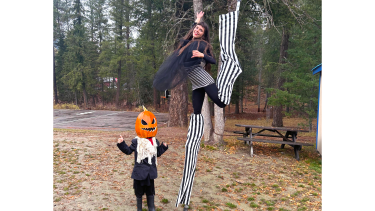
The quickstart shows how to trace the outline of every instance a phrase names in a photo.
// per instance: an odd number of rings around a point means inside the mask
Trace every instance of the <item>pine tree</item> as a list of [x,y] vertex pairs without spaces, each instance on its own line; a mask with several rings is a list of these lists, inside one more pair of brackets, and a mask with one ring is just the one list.
[[84,107],[87,108],[88,106],[88,90],[91,90],[91,86],[95,81],[92,75],[93,71],[90,65],[90,61],[88,52],[90,47],[87,40],[85,27],[84,26],[84,11],[83,6],[80,0],[75,0],[72,8],[73,12],[73,28],[69,31],[66,39],[67,45],[67,51],[64,56],[64,70],[65,74],[63,78],[65,81],[74,92],[77,93],[77,91],[82,91],[84,100]]

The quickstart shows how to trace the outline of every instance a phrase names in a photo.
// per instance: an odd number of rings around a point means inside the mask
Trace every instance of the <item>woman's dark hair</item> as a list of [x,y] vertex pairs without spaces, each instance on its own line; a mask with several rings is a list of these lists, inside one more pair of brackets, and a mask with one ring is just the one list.
[[[211,44],[210,43],[210,38],[209,29],[208,25],[204,22],[199,22],[201,23],[198,23],[191,29],[189,31],[183,38],[185,40],[190,40],[186,45],[181,48],[182,43],[181,41],[176,50],[177,51],[178,49],[179,53],[178,52],[179,56],[193,41],[198,41],[198,48],[201,41],[205,42],[207,44],[205,48],[203,53],[207,55],[207,49],[209,49],[210,53],[214,59],[213,49]],[[193,32],[195,28],[198,24],[204,28],[204,33],[201,38],[195,39],[193,36]],[[206,66],[206,71],[210,72],[211,68],[211,66],[208,62]]]

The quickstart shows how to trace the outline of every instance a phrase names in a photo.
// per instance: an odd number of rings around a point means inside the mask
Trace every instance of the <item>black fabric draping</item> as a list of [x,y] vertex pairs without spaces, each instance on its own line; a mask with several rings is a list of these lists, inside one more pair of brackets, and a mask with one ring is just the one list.
[[153,83],[153,87],[160,91],[169,90],[173,88],[185,80],[186,80],[187,76],[187,71],[184,66],[184,59],[186,56],[187,51],[182,52],[179,56],[178,54],[178,50],[177,52],[175,51],[166,59],[160,67],[157,73],[155,74]]

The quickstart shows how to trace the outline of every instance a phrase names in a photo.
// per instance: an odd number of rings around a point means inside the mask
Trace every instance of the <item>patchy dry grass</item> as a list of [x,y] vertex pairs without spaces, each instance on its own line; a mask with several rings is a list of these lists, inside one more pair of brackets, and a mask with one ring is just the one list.
[[[321,210],[321,188],[322,182],[321,159],[315,151],[315,147],[304,147],[300,153],[300,161],[295,161],[293,149],[288,146],[281,150],[279,145],[263,143],[254,143],[254,149],[255,157],[251,158],[249,154],[249,147],[242,142],[236,140],[236,136],[224,136],[225,146],[210,146],[202,144],[199,154],[191,201],[190,210]],[[128,156],[121,152],[116,145],[119,132],[94,131],[90,130],[54,129],[54,144],[53,155],[54,177],[53,190],[54,210],[134,210],[136,206],[136,199],[132,188],[133,182],[130,178],[134,162],[134,155]],[[180,210],[181,206],[176,209],[174,205],[180,185],[184,162],[184,157],[187,128],[159,128],[157,139],[169,143],[169,150],[158,159],[158,177],[155,181],[156,193],[155,203],[157,210]],[[234,124],[252,124],[261,125],[265,120],[254,120],[227,119],[225,131],[239,130]],[[298,134],[298,140],[310,143],[315,143],[315,132],[313,136],[308,133]],[[135,135],[135,131],[121,131],[127,145]],[[286,118],[284,122],[285,126],[298,126],[299,120]],[[234,135],[228,131],[225,135]],[[147,198],[143,197],[145,203]]]

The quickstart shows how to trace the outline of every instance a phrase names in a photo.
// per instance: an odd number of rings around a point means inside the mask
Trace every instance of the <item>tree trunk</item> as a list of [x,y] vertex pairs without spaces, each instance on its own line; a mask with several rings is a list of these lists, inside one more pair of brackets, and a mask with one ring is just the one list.
[[239,114],[239,104],[240,100],[238,100],[235,105],[235,109],[234,113],[237,114]]
[[83,91],[84,105],[85,109],[87,109],[88,105],[88,98],[86,88],[86,84],[85,83],[81,84],[83,85]]
[[[224,120],[224,110],[225,109],[221,108],[215,104],[214,107],[214,114],[215,112],[214,118],[215,122],[214,135],[214,144],[224,145],[223,136],[225,123]],[[220,58],[219,56],[218,69],[218,76],[221,68],[221,63],[222,63]]]
[[117,85],[116,98],[115,97],[116,101],[115,103],[117,108],[121,107],[120,106],[119,98],[120,98],[121,85],[120,81],[121,77],[121,59],[119,62],[119,67],[117,73],[117,83],[116,83]]
[[96,102],[95,101],[96,95],[92,95],[92,107],[95,107],[96,106]]
[[206,93],[205,96],[205,98],[203,103],[202,112],[203,117],[204,121],[204,142],[207,144],[212,144],[214,140],[213,133],[214,135],[214,130],[212,124],[210,108],[210,103],[208,102],[208,98]]
[[154,109],[157,110],[157,108],[160,108],[160,96],[158,91],[154,88],[153,87],[153,91],[154,105]]
[[55,95],[54,99],[55,98],[54,100],[54,104],[58,104],[57,86],[56,80],[55,65],[55,50],[53,46],[53,76],[54,92],[54,97]]
[[[157,72],[156,65],[155,61],[156,61],[154,42],[155,32],[152,30],[149,30],[147,36],[148,39],[151,40],[151,48],[153,60],[152,63],[154,71],[155,74]],[[157,108],[160,108],[160,93],[154,87],[153,89],[153,101],[154,109],[157,110]],[[149,26],[150,29],[153,27],[152,8],[152,2],[153,1],[149,0],[147,2],[148,21]]]
[[258,68],[259,66],[258,81],[258,93],[257,100],[258,108],[258,112],[260,112],[260,106],[261,90],[261,82],[262,66],[262,62],[263,46],[263,41],[261,41],[261,47],[258,49],[260,50],[259,63]]
[[[280,50],[279,64],[283,64],[286,63],[285,59],[287,58],[287,54],[289,37],[289,33],[287,29],[283,27],[282,41],[281,45]],[[275,105],[273,111],[273,119],[272,126],[275,127],[283,127],[283,123],[282,116],[283,105]],[[283,71],[283,67],[279,67],[278,76],[276,82],[276,89],[281,89],[283,84],[284,84],[285,80],[281,75]]]
[[171,127],[187,127],[188,123],[187,113],[188,109],[188,102],[187,85],[187,81],[184,81],[184,82],[177,86],[173,89],[171,91],[171,98],[169,108],[169,119],[168,126]]
[[265,104],[263,110],[263,112],[265,112],[268,105],[267,106],[269,94],[267,91],[266,95]]
[[78,105],[77,93],[76,89],[74,92],[75,100],[75,105]]
[[242,80],[237,80],[237,82],[234,86],[237,93],[239,93],[238,95],[235,95],[235,109],[234,113],[237,114],[239,114],[239,109],[240,97],[240,81]]
[[240,79],[242,85],[241,88],[240,103],[240,113],[243,113],[243,105],[244,91],[244,86],[245,86],[243,81],[243,77],[241,77],[241,81]]

